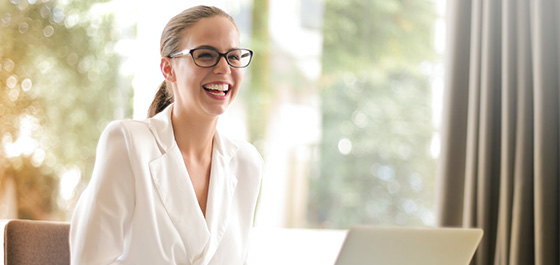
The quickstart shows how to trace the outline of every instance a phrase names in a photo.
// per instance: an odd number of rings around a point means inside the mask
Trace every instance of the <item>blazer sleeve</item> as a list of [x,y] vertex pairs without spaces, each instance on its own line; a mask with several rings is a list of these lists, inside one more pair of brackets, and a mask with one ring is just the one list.
[[120,121],[109,124],[100,137],[96,153],[96,161],[90,182],[82,194],[75,208],[71,223],[70,238],[71,265],[90,264],[119,264],[118,259],[123,253],[126,230],[130,223],[133,214],[135,203],[133,168],[131,164],[130,154],[133,152],[129,135],[124,123]]
[[[249,160],[255,167],[255,176],[254,198],[252,198],[253,205],[253,218],[250,225],[252,229],[254,226],[256,216],[255,212],[259,201],[262,188],[262,181],[264,177],[266,168],[265,169],[265,164],[263,158],[257,150],[253,145],[247,144],[250,146],[247,149],[251,151],[250,159]],[[250,247],[253,236],[248,236],[248,246],[245,251],[243,265],[254,265],[249,262],[248,258],[249,252]]]

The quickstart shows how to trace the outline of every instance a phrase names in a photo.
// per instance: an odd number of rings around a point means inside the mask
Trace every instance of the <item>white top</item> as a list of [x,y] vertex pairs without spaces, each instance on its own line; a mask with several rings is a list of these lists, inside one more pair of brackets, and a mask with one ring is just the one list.
[[247,256],[249,233],[251,228],[263,170],[263,160],[255,148],[247,142],[230,140],[217,133],[214,138],[210,181],[206,214],[206,219],[199,206],[192,184],[173,134],[170,106],[153,118],[142,121],[128,120],[111,122],[101,135],[98,145],[94,171],[90,182],[77,203],[71,223],[70,238],[71,264],[194,264],[198,265],[215,264],[244,264]]

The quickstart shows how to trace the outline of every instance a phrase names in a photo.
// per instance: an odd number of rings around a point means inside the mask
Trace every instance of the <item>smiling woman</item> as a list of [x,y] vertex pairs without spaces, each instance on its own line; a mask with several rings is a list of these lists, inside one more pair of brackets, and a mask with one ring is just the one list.
[[263,160],[255,148],[247,142],[231,139],[217,130],[217,122],[239,92],[243,74],[242,68],[248,67],[252,53],[248,50],[239,48],[239,32],[233,20],[226,12],[214,7],[198,6],[186,10],[171,19],[162,34],[160,71],[165,79],[154,100],[149,119],[139,121],[123,120],[112,122],[104,131],[99,142],[96,162],[92,178],[79,200],[73,216],[70,237],[72,264],[185,264],[244,264],[247,258],[249,233],[253,222],[263,169]]

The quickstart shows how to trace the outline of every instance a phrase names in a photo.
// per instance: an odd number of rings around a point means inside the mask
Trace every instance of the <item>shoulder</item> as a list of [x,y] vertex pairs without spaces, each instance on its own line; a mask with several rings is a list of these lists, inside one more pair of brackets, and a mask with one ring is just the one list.
[[235,146],[238,148],[237,153],[237,157],[242,159],[246,159],[255,161],[259,161],[263,160],[261,155],[255,146],[248,142],[244,140],[231,138],[224,136],[224,143],[227,144]]
[[261,155],[258,151],[255,146],[250,143],[246,141],[240,140],[235,140],[236,143],[239,147],[238,154],[241,158],[253,161],[258,162],[260,163],[263,159]]
[[138,130],[147,130],[150,128],[149,127],[146,120],[140,120],[124,119],[122,120],[116,120],[109,123],[104,130],[103,133],[106,134],[112,135],[113,134],[128,134],[132,131],[136,132]]
[[242,169],[247,170],[254,172],[260,176],[264,168],[264,163],[263,159],[261,155],[255,147],[255,146],[248,142],[244,140],[230,138],[222,135],[221,139],[226,148],[234,148],[237,150],[234,153],[232,158]]
[[124,120],[116,120],[109,123],[103,131],[101,135],[100,140],[114,140],[116,141],[121,140],[130,141],[133,137],[133,135],[141,135],[143,132],[148,133],[150,132],[146,121],[130,120],[132,119],[126,119]]
[[102,132],[98,142],[98,153],[113,153],[116,155],[122,155],[125,153],[135,153],[141,150],[137,149],[146,149],[153,145],[148,144],[151,143],[155,143],[153,134],[151,133],[146,121],[144,121],[125,119],[127,120],[118,120],[110,122]]

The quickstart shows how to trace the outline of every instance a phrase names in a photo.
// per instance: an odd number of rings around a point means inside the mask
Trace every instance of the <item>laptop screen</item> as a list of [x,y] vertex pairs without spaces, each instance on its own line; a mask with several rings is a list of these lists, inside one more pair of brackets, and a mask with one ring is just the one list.
[[482,229],[450,228],[417,228],[362,226],[350,228],[337,258],[336,265],[440,265],[468,265],[474,254],[483,234]]

